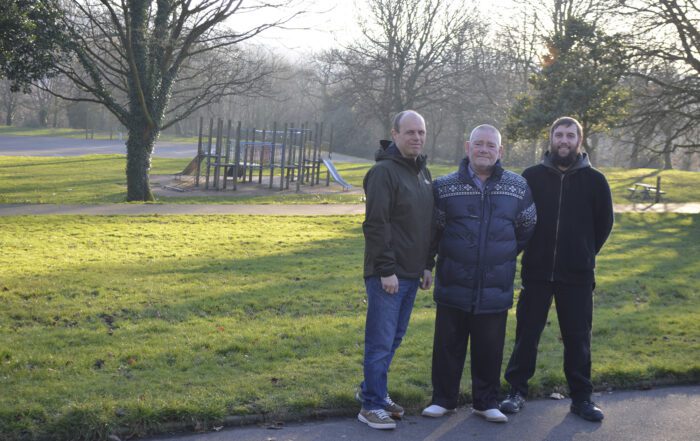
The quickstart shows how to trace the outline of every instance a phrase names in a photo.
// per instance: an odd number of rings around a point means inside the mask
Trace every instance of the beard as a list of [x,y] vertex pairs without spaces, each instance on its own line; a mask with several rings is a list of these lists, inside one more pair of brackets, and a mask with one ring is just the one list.
[[572,165],[575,161],[578,155],[578,149],[572,149],[567,156],[562,156],[558,153],[558,149],[556,152],[552,152],[552,160],[555,166],[560,166],[566,168]]

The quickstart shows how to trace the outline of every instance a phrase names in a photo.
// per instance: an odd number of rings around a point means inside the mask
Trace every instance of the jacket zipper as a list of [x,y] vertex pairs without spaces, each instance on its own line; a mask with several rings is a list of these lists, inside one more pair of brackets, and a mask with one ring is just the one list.
[[558,205],[557,217],[555,233],[555,237],[553,257],[551,277],[550,278],[550,282],[554,282],[554,278],[556,262],[558,244],[558,240],[560,221],[561,208],[563,191],[563,182],[566,174],[561,174],[560,185],[560,191]]
[[[478,242],[479,244],[477,250],[477,273],[479,278],[477,287],[476,294],[472,301],[472,311],[476,314],[478,307],[478,299],[481,297],[483,285],[483,275],[481,254],[482,248],[482,244],[485,248],[486,241],[484,237],[482,241],[482,237],[484,228],[484,221],[485,207],[486,191],[488,188],[488,180],[484,184],[484,188],[481,192],[481,212]],[[489,215],[488,221],[489,225],[487,225],[486,231],[489,231],[490,220],[491,216]]]

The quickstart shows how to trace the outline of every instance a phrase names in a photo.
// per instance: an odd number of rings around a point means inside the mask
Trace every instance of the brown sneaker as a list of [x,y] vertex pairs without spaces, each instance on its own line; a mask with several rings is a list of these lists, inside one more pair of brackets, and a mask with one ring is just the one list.
[[384,409],[368,410],[362,408],[358,415],[358,420],[366,424],[370,427],[376,429],[396,429],[396,423]]
[[[393,401],[388,394],[385,398],[385,405],[384,409],[389,413],[392,418],[401,419],[405,413],[405,411],[403,407]],[[361,388],[358,387],[355,392],[355,399],[362,405],[364,401],[364,397],[362,393]]]
[[385,398],[385,402],[386,404],[384,408],[390,415],[393,418],[399,419],[402,418],[405,412],[404,408],[392,400],[388,394]]

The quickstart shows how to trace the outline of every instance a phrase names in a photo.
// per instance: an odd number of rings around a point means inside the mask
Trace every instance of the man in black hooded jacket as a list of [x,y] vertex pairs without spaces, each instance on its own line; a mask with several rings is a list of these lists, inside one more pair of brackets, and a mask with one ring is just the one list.
[[415,111],[407,110],[394,116],[392,132],[393,142],[383,141],[376,155],[376,163],[366,174],[363,184],[366,196],[366,210],[363,228],[365,243],[364,276],[367,295],[367,312],[365,328],[364,379],[356,397],[363,404],[357,419],[375,429],[393,429],[397,426],[391,417],[400,418],[405,410],[390,398],[387,389],[387,374],[394,355],[406,332],[418,288],[429,289],[432,282],[431,272],[427,269],[433,204],[431,177],[426,166],[426,158],[422,153],[426,132],[424,118]]
[[586,154],[579,151],[583,138],[582,128],[579,122],[569,117],[562,117],[554,122],[550,131],[550,149],[541,163],[525,170],[523,174],[531,190],[536,207],[538,220],[534,235],[523,252],[521,276],[523,284],[516,310],[517,319],[515,345],[505,375],[512,389],[499,408],[505,413],[516,413],[523,407],[528,391],[528,380],[534,375],[539,340],[546,323],[549,310],[554,297],[564,349],[564,371],[570,391],[571,412],[589,421],[601,421],[604,414],[591,400],[593,388],[591,380],[591,337],[595,259],[610,234],[613,224],[613,208],[610,188],[603,174],[592,167]]

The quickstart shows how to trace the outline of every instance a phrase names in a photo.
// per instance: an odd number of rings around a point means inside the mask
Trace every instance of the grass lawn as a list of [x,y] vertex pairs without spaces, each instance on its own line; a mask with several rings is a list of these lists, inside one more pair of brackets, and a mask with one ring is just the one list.
[[[185,216],[21,216],[0,218],[0,390],[0,439],[100,440],[120,426],[123,435],[157,432],[169,421],[186,422],[199,429],[219,425],[225,416],[267,414],[272,418],[328,409],[356,413],[353,391],[361,379],[365,305],[361,271],[363,248],[360,216],[325,217]],[[700,215],[631,214],[618,216],[613,236],[600,257],[594,319],[593,380],[599,389],[700,381],[700,293],[700,247],[687,245],[700,242]],[[407,337],[394,362],[390,379],[391,396],[415,412],[429,401],[434,307],[429,292],[420,292]],[[537,373],[531,386],[535,395],[565,390],[555,311],[543,336]],[[515,319],[511,310],[505,354],[511,351]],[[469,402],[468,369],[463,382],[463,401]]]
[[[78,139],[86,139],[85,129],[55,128],[36,128],[8,126],[0,125],[0,135],[9,136],[57,137]],[[183,137],[160,133],[158,140],[163,141],[179,143],[197,143],[198,137]],[[119,133],[115,132],[94,130],[88,135],[93,139],[99,139],[103,140],[110,139],[117,139]],[[126,138],[126,132],[122,132],[125,140]]]
[[[102,204],[125,202],[125,160],[123,155],[90,155],[78,157],[16,157],[0,156],[0,203]],[[629,203],[627,188],[637,181],[656,185],[656,175],[662,176],[662,188],[667,192],[663,200],[667,202],[700,202],[700,173],[671,170],[663,171],[652,169],[616,169],[604,169],[612,188],[614,200],[618,203]],[[336,193],[319,195],[303,194],[283,194],[266,196],[242,197],[229,190],[222,196],[220,192],[210,197],[160,197],[158,203],[205,203],[222,204],[259,203],[263,204],[352,203],[360,203],[362,195],[343,193],[339,186],[332,184],[337,189]],[[361,187],[363,178],[370,164],[338,163],[337,167],[342,177],[355,187]],[[170,175],[181,171],[190,160],[184,159],[153,158],[152,175]],[[431,165],[431,174],[435,177],[451,173],[457,166]]]

